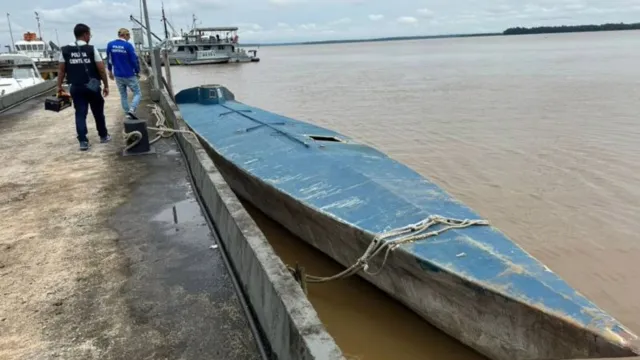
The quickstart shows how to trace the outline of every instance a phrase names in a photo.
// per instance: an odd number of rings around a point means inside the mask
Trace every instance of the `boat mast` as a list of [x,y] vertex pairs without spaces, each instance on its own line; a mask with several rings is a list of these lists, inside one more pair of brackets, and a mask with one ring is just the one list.
[[11,14],[7,13],[7,18],[10,35],[12,44],[10,50],[14,51],[15,49],[15,42],[14,40],[11,26],[10,15]]
[[167,40],[169,39],[169,35],[167,25],[167,20],[165,16],[165,14],[163,2],[162,3],[162,21],[164,25],[165,37],[166,41]]
[[38,26],[38,30],[40,41],[44,41],[43,40],[41,32],[41,27],[40,20],[38,12],[35,12],[37,22]]

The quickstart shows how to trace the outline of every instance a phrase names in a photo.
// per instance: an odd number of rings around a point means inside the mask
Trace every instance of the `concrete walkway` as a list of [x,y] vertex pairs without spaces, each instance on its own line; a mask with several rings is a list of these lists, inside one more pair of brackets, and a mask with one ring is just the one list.
[[91,113],[88,118],[89,138],[93,145],[87,153],[79,151],[75,135],[73,107],[58,113],[44,111],[43,98],[34,100],[0,116],[0,332],[0,359],[258,359],[257,346],[221,257],[198,205],[194,198],[181,155],[172,139],[156,142],[157,154],[123,158],[120,153],[123,146],[120,103],[116,88],[113,84],[106,105],[107,124],[114,140],[108,144],[100,144]]

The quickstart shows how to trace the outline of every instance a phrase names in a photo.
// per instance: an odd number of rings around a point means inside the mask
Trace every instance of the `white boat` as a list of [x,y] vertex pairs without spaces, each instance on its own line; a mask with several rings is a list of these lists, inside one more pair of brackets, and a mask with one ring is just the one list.
[[35,33],[27,32],[23,34],[23,40],[15,41],[14,48],[16,53],[30,57],[36,64],[43,63],[41,64],[48,63],[57,62],[59,54],[57,50],[52,49],[50,45],[42,39],[37,37]]
[[180,65],[186,65],[212,63],[220,63],[257,62],[259,59],[256,54],[257,50],[246,50],[240,47],[238,42],[237,27],[210,27],[208,28],[193,28],[189,33],[185,33],[181,36],[175,36],[168,39],[166,43],[169,49],[169,59],[171,64]]
[[187,65],[210,64],[228,63],[230,59],[228,55],[219,52],[215,50],[199,50],[195,52],[195,57],[183,60],[182,64]]
[[0,54],[0,97],[32,86],[45,82],[40,73],[32,58],[23,54]]

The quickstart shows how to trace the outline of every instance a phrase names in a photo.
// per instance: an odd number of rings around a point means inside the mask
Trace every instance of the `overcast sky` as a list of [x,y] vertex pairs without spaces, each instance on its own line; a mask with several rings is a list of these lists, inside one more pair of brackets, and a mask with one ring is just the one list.
[[[188,28],[192,22],[191,14],[195,13],[200,26],[240,26],[240,42],[275,42],[377,37],[390,36],[501,31],[510,26],[527,26],[640,21],[640,0],[397,0],[393,1],[385,0],[164,0],[168,18],[177,30]],[[25,10],[25,3],[13,0],[1,0],[4,12],[10,13],[14,39],[18,40],[25,31],[38,32],[34,11],[39,11],[44,38],[56,42],[55,28],[62,43],[73,40],[72,30],[75,23],[82,22],[92,27],[93,37],[92,42],[100,46],[115,37],[118,27],[132,28],[129,14],[140,17],[140,0],[34,0],[27,2],[33,9]],[[152,30],[159,35],[163,34],[160,20],[161,0],[148,0]],[[5,15],[0,20],[0,43],[3,47],[11,42]]]

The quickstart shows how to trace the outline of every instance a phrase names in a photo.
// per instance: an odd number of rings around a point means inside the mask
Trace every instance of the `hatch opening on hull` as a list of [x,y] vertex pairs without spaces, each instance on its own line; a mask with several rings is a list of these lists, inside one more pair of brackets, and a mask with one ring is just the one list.
[[335,142],[343,142],[342,140],[336,137],[332,136],[311,135],[310,135],[307,136],[316,141]]

